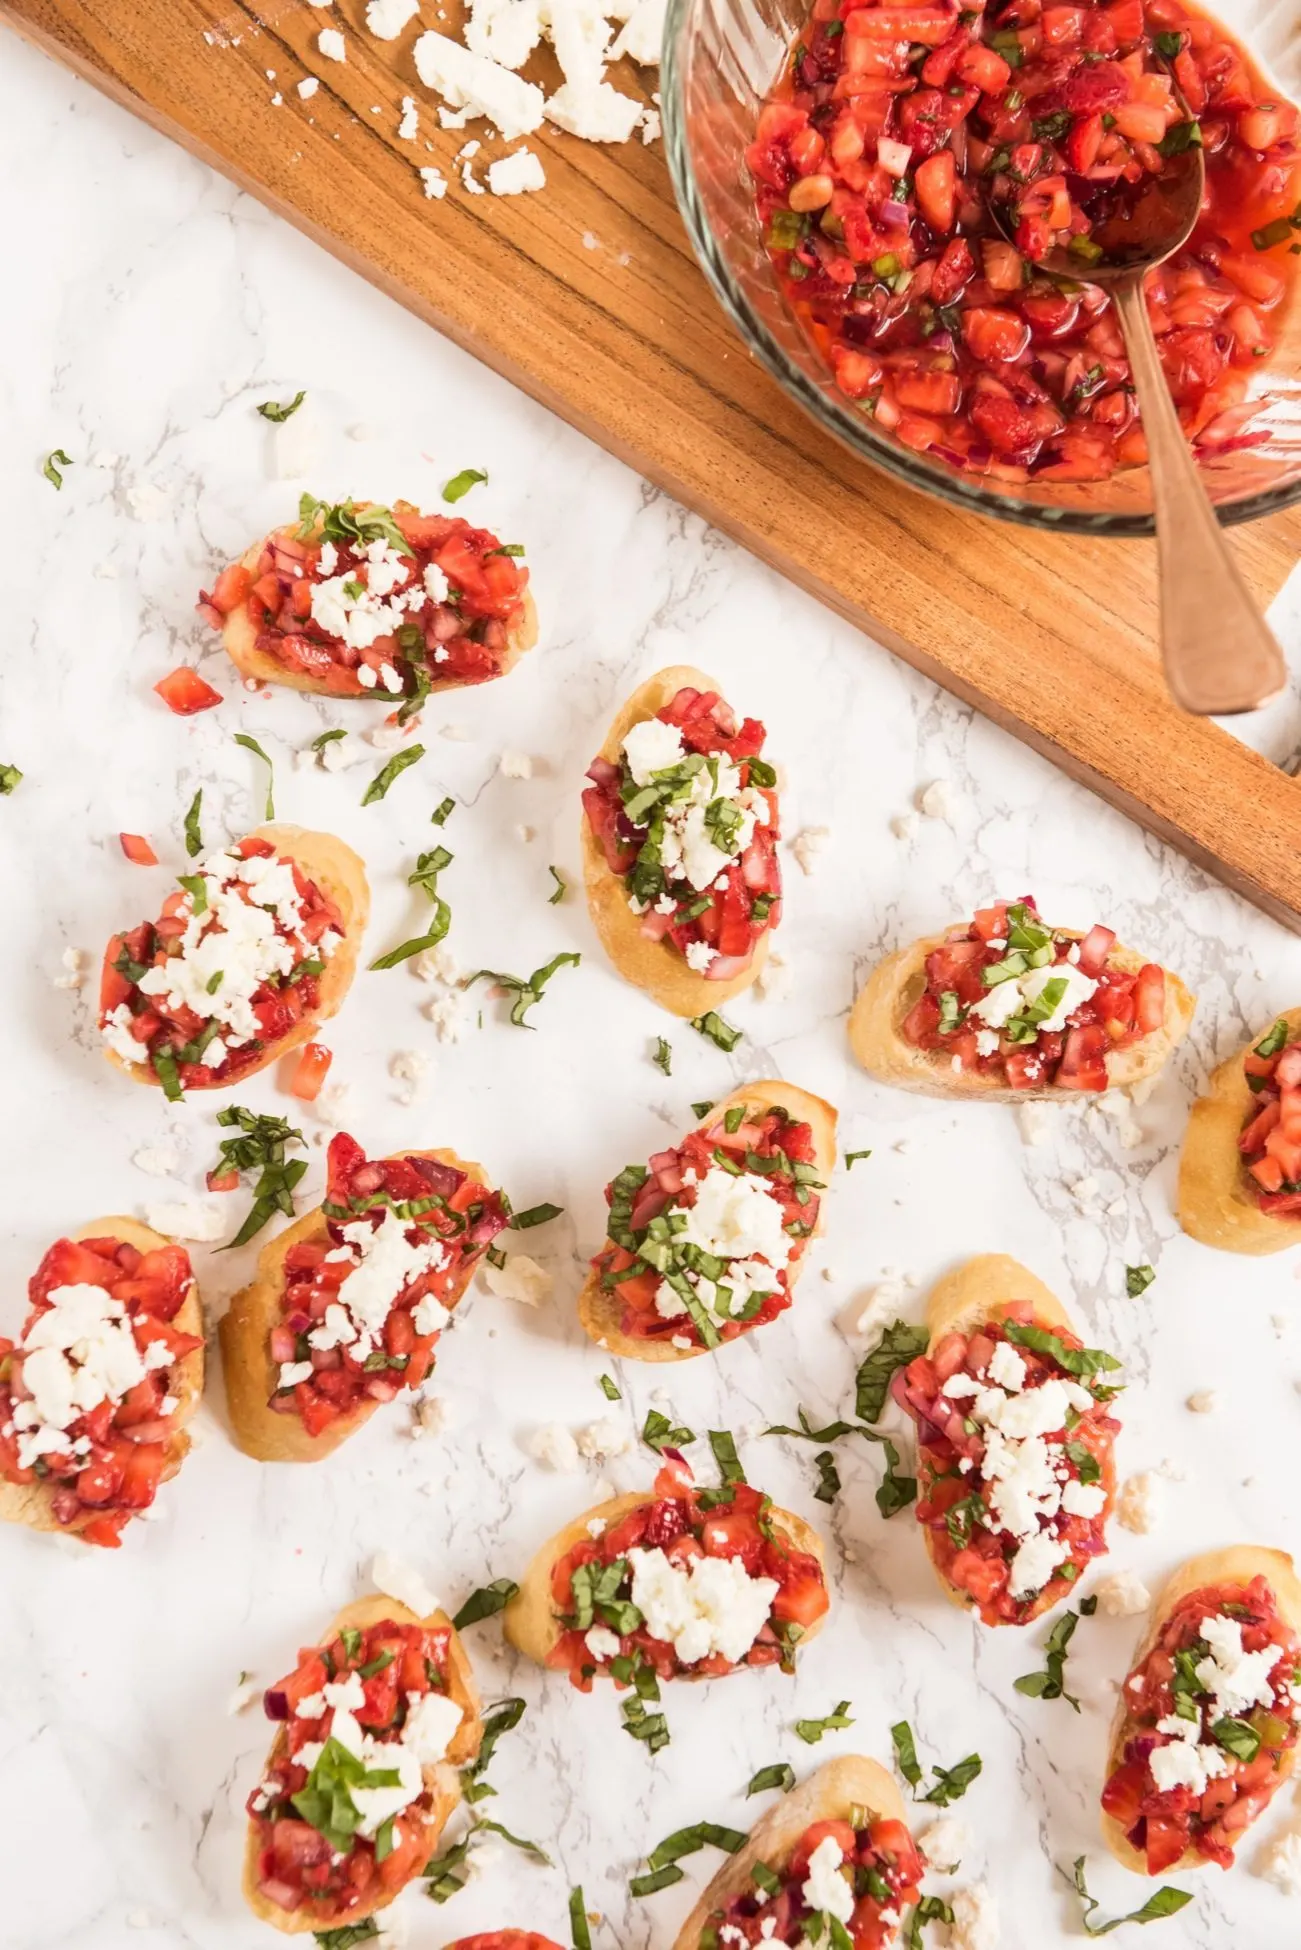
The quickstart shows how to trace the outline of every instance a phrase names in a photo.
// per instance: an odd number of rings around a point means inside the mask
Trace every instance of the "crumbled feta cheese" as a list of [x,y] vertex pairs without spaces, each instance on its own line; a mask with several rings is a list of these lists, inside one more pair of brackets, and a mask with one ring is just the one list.
[[423,83],[455,109],[466,108],[492,122],[507,142],[534,132],[542,123],[545,105],[542,89],[526,82],[496,62],[470,51],[445,35],[427,31],[415,42],[414,55],[417,71]]
[[300,97],[305,100],[309,99],[316,94],[320,86],[319,79],[313,76],[309,76],[302,79],[297,85],[297,92]]
[[683,761],[685,750],[679,728],[653,716],[638,722],[632,726],[622,741],[622,751],[634,783],[642,788],[650,783],[655,773],[671,769]]
[[539,191],[545,187],[546,179],[544,167],[539,157],[533,151],[523,148],[491,163],[487,172],[488,189],[496,196],[509,196]]
[[414,1406],[410,1434],[414,1439],[422,1439],[427,1435],[437,1435],[445,1429],[451,1419],[447,1399],[438,1397],[425,1397]]
[[703,974],[707,972],[712,963],[718,959],[718,951],[703,941],[692,941],[687,944],[685,951],[685,958],[689,967],[695,972]]
[[551,1423],[538,1428],[531,1435],[526,1446],[530,1454],[545,1466],[560,1473],[573,1473],[579,1468],[579,1452],[573,1433],[561,1423]]
[[314,1107],[317,1120],[328,1127],[339,1128],[345,1120],[352,1095],[350,1086],[343,1084],[329,1085],[317,1096]]
[[1093,1108],[1097,1112],[1114,1120],[1117,1126],[1117,1133],[1122,1148],[1128,1150],[1138,1148],[1144,1141],[1144,1133],[1141,1126],[1134,1117],[1131,1100],[1123,1090],[1113,1088],[1106,1091],[1096,1098]]
[[756,979],[756,989],[765,1000],[778,1001],[786,999],[793,991],[793,973],[789,964],[784,957],[771,950]]
[[[1174,1738],[1167,1744],[1153,1748],[1149,1756],[1149,1771],[1157,1791],[1166,1792],[1179,1788],[1188,1788],[1198,1797],[1205,1793],[1210,1778],[1223,1774],[1227,1769],[1227,1758],[1217,1747],[1195,1744],[1187,1738]],[[1179,1721],[1195,1736],[1198,1723]]]
[[609,52],[612,60],[628,55],[640,66],[658,66],[664,31],[666,0],[639,0]]
[[915,834],[917,822],[915,814],[910,811],[892,816],[889,823],[891,832],[896,839],[905,840],[909,839]]
[[67,1453],[70,1445],[66,1432],[82,1415],[108,1401],[115,1405],[147,1376],[148,1367],[137,1346],[124,1305],[98,1285],[74,1284],[52,1288],[47,1296],[49,1305],[38,1314],[19,1341],[25,1397],[12,1405],[12,1422],[17,1435],[18,1467],[31,1468],[45,1455]]
[[959,1867],[963,1856],[969,1852],[972,1840],[971,1833],[964,1823],[953,1817],[945,1816],[931,1825],[919,1838],[919,1845],[927,1863],[939,1874],[953,1874]]
[[988,1372],[992,1380],[1012,1394],[1018,1392],[1024,1387],[1027,1371],[1024,1359],[1010,1342],[1000,1341],[995,1344],[994,1351],[988,1365]]
[[431,948],[423,950],[411,963],[412,972],[423,982],[439,981],[451,985],[459,979],[459,968],[445,942],[441,942]]
[[830,828],[820,826],[803,829],[790,843],[790,849],[805,876],[813,874],[815,863],[830,838]]
[[448,185],[440,170],[433,166],[420,167],[419,172],[423,185],[425,197],[431,199],[441,199],[445,197]]
[[220,1238],[225,1228],[225,1218],[220,1208],[210,1203],[189,1202],[154,1206],[146,1209],[146,1223],[153,1229],[172,1239],[183,1239],[207,1243]]
[[626,1454],[632,1446],[632,1440],[625,1428],[611,1415],[600,1419],[577,1433],[578,1452],[588,1460],[600,1461]]
[[473,1025],[476,1014],[475,1004],[466,991],[456,988],[442,996],[433,998],[426,1006],[425,1013],[432,1024],[440,1041],[454,1044],[463,1040]]
[[528,754],[513,750],[506,750],[501,753],[499,760],[499,770],[503,777],[518,780],[524,780],[533,777],[533,761]]
[[802,1886],[803,1901],[814,1911],[833,1918],[844,1926],[851,1920],[856,1905],[853,1884],[844,1874],[845,1858],[840,1844],[833,1835],[826,1835],[809,1856],[807,1877]]
[[619,1655],[622,1643],[618,1634],[602,1626],[594,1626],[585,1633],[584,1643],[595,1660],[602,1661],[615,1658]]
[[550,1274],[527,1255],[517,1253],[509,1256],[503,1266],[498,1267],[485,1259],[481,1264],[481,1276],[488,1289],[496,1295],[535,1308],[550,1300],[555,1282]]
[[632,1601],[642,1613],[648,1634],[673,1646],[683,1664],[693,1664],[718,1652],[735,1664],[743,1659],[769,1618],[771,1603],[779,1588],[776,1580],[749,1577],[739,1558],[693,1557],[687,1571],[670,1562],[659,1547],[648,1550],[634,1548],[628,1554],[632,1572]]
[[389,1068],[390,1074],[400,1085],[397,1095],[399,1103],[410,1105],[414,1102],[433,1064],[432,1058],[419,1050],[404,1050],[395,1053],[390,1060]]
[[1256,1873],[1275,1884],[1284,1894],[1292,1896],[1301,1895],[1301,1833],[1294,1829],[1285,1831],[1271,1840],[1263,1851],[1256,1866]]
[[1019,1546],[1011,1562],[1008,1588],[1010,1596],[1016,1599],[1027,1597],[1041,1590],[1050,1580],[1055,1570],[1070,1556],[1067,1545],[1048,1531],[1041,1530],[1026,1538]]
[[54,978],[53,985],[56,989],[71,991],[81,989],[87,978],[88,956],[85,951],[72,947],[67,947],[62,951],[61,962],[63,973]]
[[932,782],[919,792],[916,803],[919,811],[926,817],[951,822],[955,810],[950,783],[945,779],[941,778]]
[[[401,115],[397,131],[398,140],[413,141],[417,139],[419,132],[419,114],[418,107],[413,97],[407,95],[402,98]],[[355,429],[351,429],[352,437],[358,437]]]
[[643,145],[649,146],[659,139],[662,133],[661,115],[656,111],[648,108],[643,113],[640,132]]
[[1208,1414],[1214,1412],[1218,1405],[1219,1398],[1215,1389],[1205,1389],[1196,1391],[1188,1396],[1186,1404],[1188,1411],[1199,1414]]
[[585,78],[578,82],[568,80],[545,104],[546,117],[563,130],[587,141],[617,143],[628,141],[641,117],[643,105],[634,98],[626,96],[604,81],[593,83]]
[[998,1950],[1000,1938],[999,1917],[995,1900],[985,1883],[978,1883],[954,1893],[951,1902],[953,1921],[948,1950]]
[[1117,1519],[1122,1526],[1138,1534],[1147,1534],[1153,1531],[1159,1519],[1163,1498],[1160,1479],[1154,1472],[1145,1472],[1130,1477],[1123,1485],[1117,1503]]
[[538,44],[542,31],[542,9],[538,0],[471,0],[470,14],[464,29],[465,43],[472,52],[514,71],[520,69]]
[[346,43],[343,35],[338,29],[328,28],[319,32],[317,44],[323,58],[342,63],[346,60]]
[[1047,1106],[1040,1102],[1032,1101],[1019,1105],[1016,1112],[1018,1126],[1022,1140],[1028,1146],[1038,1146],[1046,1141],[1051,1123]]
[[1210,1648],[1209,1656],[1200,1660],[1195,1669],[1197,1678],[1213,1695],[1219,1715],[1240,1716],[1255,1706],[1272,1706],[1273,1692],[1270,1676],[1282,1655],[1283,1647],[1269,1644],[1259,1651],[1248,1653],[1243,1650],[1241,1622],[1235,1618],[1218,1615],[1202,1617],[1199,1632]]
[[165,1141],[153,1147],[143,1147],[133,1153],[131,1161],[136,1168],[152,1176],[166,1178],[177,1172],[180,1161],[180,1152],[175,1144]]
[[1099,1607],[1104,1614],[1114,1617],[1134,1616],[1147,1610],[1152,1599],[1146,1584],[1133,1571],[1119,1571],[1101,1582],[1094,1588]]
[[371,34],[383,40],[395,40],[420,11],[420,0],[367,0],[366,11],[366,25]]
[[371,1579],[378,1591],[403,1605],[423,1619],[440,1609],[440,1601],[417,1570],[397,1554],[383,1550],[375,1554],[371,1567]]

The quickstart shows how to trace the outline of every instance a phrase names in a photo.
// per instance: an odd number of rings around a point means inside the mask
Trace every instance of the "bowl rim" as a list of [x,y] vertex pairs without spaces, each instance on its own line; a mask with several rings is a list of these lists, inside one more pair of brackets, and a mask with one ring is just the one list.
[[[683,113],[681,49],[689,0],[668,0],[660,65],[663,141],[675,197],[695,256],[713,292],[749,350],[811,418],[855,456],[910,486],[969,512],[1048,532],[1124,538],[1150,538],[1156,535],[1155,514],[1122,514],[1052,506],[1018,499],[1015,494],[994,494],[956,471],[927,467],[905,447],[880,435],[867,420],[859,420],[811,382],[790,359],[734,281],[715,240],[696,179]],[[1230,527],[1256,520],[1301,502],[1301,475],[1293,482],[1212,506],[1221,526]]]

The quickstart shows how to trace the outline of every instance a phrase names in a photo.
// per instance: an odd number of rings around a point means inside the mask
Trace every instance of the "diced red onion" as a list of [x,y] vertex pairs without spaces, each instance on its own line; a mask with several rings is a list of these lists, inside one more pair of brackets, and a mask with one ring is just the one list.
[[911,147],[894,139],[882,136],[877,140],[877,159],[883,169],[896,178],[901,178],[906,174],[912,159]]
[[879,213],[882,223],[887,227],[899,229],[907,229],[910,222],[910,211],[905,203],[891,199],[883,203],[880,207]]
[[266,1690],[264,1694],[264,1710],[267,1717],[276,1721],[286,1721],[291,1717],[289,1704],[286,1693],[280,1688]]

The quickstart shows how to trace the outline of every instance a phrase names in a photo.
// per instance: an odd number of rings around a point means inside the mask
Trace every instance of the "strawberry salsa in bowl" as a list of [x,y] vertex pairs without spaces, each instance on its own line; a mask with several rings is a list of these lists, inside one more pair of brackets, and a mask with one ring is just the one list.
[[[1225,28],[1179,0],[990,1],[986,6],[861,4],[859,0],[760,0],[761,35],[736,0],[675,0],[666,44],[666,134],[680,202],[707,273],[753,348],[804,406],[853,448],[911,482],[1004,518],[1097,532],[1152,532],[1143,430],[1109,293],[1089,278],[1105,225],[1199,146],[1206,162],[1207,199],[1188,245],[1147,280],[1148,302],[1166,374],[1211,495],[1228,520],[1249,518],[1301,494],[1301,426],[1296,383],[1301,337],[1294,300],[1301,231],[1301,116]],[[1065,248],[1079,272],[1064,279],[1040,268],[1046,252]]]

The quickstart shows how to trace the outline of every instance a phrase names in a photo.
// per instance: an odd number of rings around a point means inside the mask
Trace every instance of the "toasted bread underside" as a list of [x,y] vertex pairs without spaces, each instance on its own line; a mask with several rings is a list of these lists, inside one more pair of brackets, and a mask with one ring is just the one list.
[[[999,1253],[973,1257],[944,1276],[933,1289],[927,1301],[928,1351],[933,1351],[946,1334],[957,1331],[968,1334],[997,1315],[1008,1302],[1030,1302],[1037,1323],[1055,1331],[1079,1332],[1065,1307],[1047,1285],[1013,1257]],[[934,1531],[922,1525],[926,1549],[942,1591],[953,1604],[966,1611],[974,1608],[970,1595],[950,1581],[940,1564]],[[1019,1630],[1062,1602],[1062,1594],[1050,1595],[1048,1586],[1023,1620],[1005,1622]]]
[[[462,1707],[463,1718],[443,1761],[423,1769],[425,1783],[432,1796],[432,1808],[426,1820],[426,1850],[416,1858],[411,1880],[418,1877],[461,1798],[459,1769],[477,1758],[483,1734],[480,1700],[473,1672],[461,1638],[441,1609],[422,1619],[407,1607],[382,1595],[357,1599],[342,1609],[316,1643],[325,1647],[347,1626],[363,1631],[380,1622],[423,1625],[427,1629],[450,1628],[448,1696]],[[257,1825],[250,1819],[247,1828],[242,1887],[248,1905],[260,1919],[284,1933],[301,1934],[332,1928],[335,1921],[318,1909],[309,1914],[284,1909],[266,1899],[256,1881],[259,1851]],[[392,1902],[398,1891],[377,1891],[372,1900],[365,1899],[337,1922],[360,1922]],[[268,1766],[283,1748],[285,1735],[278,1733],[268,1756]]]
[[[1295,1630],[1301,1633],[1301,1584],[1289,1554],[1266,1547],[1238,1545],[1199,1555],[1187,1561],[1173,1574],[1153,1604],[1148,1628],[1128,1670],[1136,1670],[1150,1653],[1166,1620],[1183,1599],[1203,1587],[1228,1584],[1246,1587],[1258,1575],[1266,1578],[1273,1590],[1281,1617]],[[1103,1809],[1101,1818],[1103,1839],[1120,1864],[1140,1875],[1149,1875],[1145,1857],[1130,1844],[1120,1823]],[[1129,1717],[1122,1692],[1111,1731],[1105,1777],[1107,1781],[1120,1763],[1129,1735]],[[1190,1848],[1171,1868],[1175,1872],[1207,1865]],[[1279,1776],[1280,1782],[1292,1774],[1296,1759],[1295,1748],[1283,1754]]]
[[786,1866],[804,1833],[816,1822],[849,1818],[852,1807],[866,1808],[873,1817],[908,1822],[900,1790],[890,1774],[877,1762],[865,1756],[847,1755],[829,1762],[779,1801],[757,1824],[741,1849],[728,1858],[701,1895],[674,1942],[673,1950],[699,1950],[701,1937],[712,1916],[740,1895],[753,1892],[752,1872],[759,1862],[780,1873]]
[[[767,961],[771,930],[761,935],[746,967],[728,980],[711,980],[690,968],[681,954],[666,941],[653,941],[641,933],[641,917],[630,908],[624,878],[612,873],[584,812],[580,822],[580,841],[585,885],[590,913],[601,944],[618,973],[667,1011],[682,1018],[694,1018],[721,1007],[752,986]],[[623,741],[632,726],[656,715],[683,687],[725,695],[718,682],[690,666],[677,666],[658,672],[633,692],[614,720],[598,755],[618,767]]]
[[[280,1299],[285,1283],[285,1264],[289,1251],[298,1244],[323,1242],[328,1236],[328,1220],[320,1207],[303,1215],[261,1249],[253,1280],[234,1297],[218,1328],[228,1411],[235,1441],[245,1453],[265,1462],[314,1462],[330,1454],[359,1429],[382,1404],[368,1397],[348,1413],[335,1418],[320,1436],[310,1436],[297,1413],[274,1411],[269,1405],[277,1377],[277,1365],[270,1356],[270,1333],[280,1319]],[[463,1160],[450,1150],[408,1148],[393,1156],[427,1158],[463,1172],[490,1190],[490,1184],[481,1166]],[[446,1302],[450,1311],[463,1295],[475,1268],[469,1267],[456,1294]]]
[[[256,681],[329,697],[335,702],[398,702],[394,694],[363,691],[356,693],[338,691],[321,678],[289,669],[268,652],[257,648],[255,630],[244,602],[226,616],[222,632],[225,649],[241,675]],[[538,617],[531,590],[525,590],[521,615],[507,633],[507,645],[498,677],[507,675],[524,654],[535,646],[538,635]],[[430,672],[432,693],[466,687],[466,679],[438,676],[436,665]],[[242,556],[240,565],[254,573],[266,542],[258,541]],[[296,536],[297,524],[291,524],[273,533]]]
[[[204,1387],[205,1351],[202,1345],[175,1363],[173,1391],[179,1403],[171,1418],[172,1428],[162,1480],[167,1481],[176,1475],[191,1445],[184,1427],[193,1416]],[[58,1488],[40,1480],[26,1485],[0,1481],[0,1520],[23,1524],[38,1530],[76,1536],[76,1530],[59,1522],[52,1512]],[[111,1216],[86,1225],[68,1236],[74,1241],[112,1237],[145,1253],[170,1244],[164,1236],[130,1217]],[[178,1331],[203,1338],[204,1328],[198,1284],[194,1281],[171,1324]]]
[[[905,1040],[901,1027],[925,988],[925,960],[947,938],[942,934],[923,939],[885,958],[873,971],[855,1001],[849,1020],[850,1047],[862,1067],[878,1080],[925,1094],[1013,1103],[1036,1099],[1060,1101],[1089,1097],[1095,1093],[1066,1091],[1052,1086],[1015,1090],[979,1072],[953,1072],[950,1059],[940,1053],[923,1051]],[[1166,969],[1164,1026],[1135,1043],[1107,1054],[1108,1088],[1127,1088],[1157,1074],[1189,1030],[1196,1000],[1178,976]],[[1108,959],[1135,974],[1150,958],[1116,943]],[[1058,928],[1058,934],[1081,940],[1077,931]]]
[[[808,1123],[813,1131],[817,1164],[828,1180],[836,1164],[837,1111],[828,1103],[778,1078],[745,1084],[719,1101],[693,1128],[702,1130],[713,1124],[730,1108],[741,1104],[760,1113],[779,1105],[793,1120]],[[651,1340],[626,1334],[620,1324],[622,1311],[617,1291],[603,1291],[599,1275],[594,1269],[589,1271],[578,1298],[579,1317],[588,1335],[602,1347],[624,1358],[652,1363],[680,1361],[719,1351],[699,1346],[675,1348],[669,1340]],[[824,1226],[825,1194],[819,1205],[819,1217],[810,1239],[820,1236]],[[807,1255],[807,1246],[792,1272],[791,1287],[797,1283]]]
[[[599,1519],[607,1529],[618,1523],[633,1510],[660,1500],[653,1492],[627,1492],[584,1512],[550,1539],[536,1555],[502,1616],[505,1635],[514,1647],[543,1666],[564,1633],[552,1597],[552,1575],[556,1566],[575,1546],[590,1539],[589,1524]],[[825,1575],[825,1551],[818,1533],[799,1516],[773,1506],[767,1512],[774,1527],[796,1550],[815,1556]],[[827,1614],[807,1628],[800,1642],[800,1650],[821,1628]]]
[[[267,824],[254,829],[247,837],[265,840],[294,862],[339,907],[344,934],[319,979],[319,1006],[263,1051],[257,1062],[233,1081],[187,1086],[187,1090],[229,1090],[237,1087],[316,1034],[320,1024],[337,1013],[352,983],[369,912],[369,889],[362,860],[346,843],[334,836],[287,824]],[[162,1088],[150,1065],[126,1063],[106,1046],[103,1051],[106,1061],[141,1085]]]
[[[1207,1092],[1192,1106],[1179,1166],[1177,1209],[1182,1230],[1201,1243],[1223,1250],[1248,1255],[1268,1255],[1301,1244],[1301,1218],[1272,1215],[1260,1210],[1237,1146],[1255,1101],[1243,1070],[1243,1057],[1265,1031],[1261,1031],[1212,1073]],[[1284,1011],[1290,1039],[1301,1033],[1301,1010]]]

